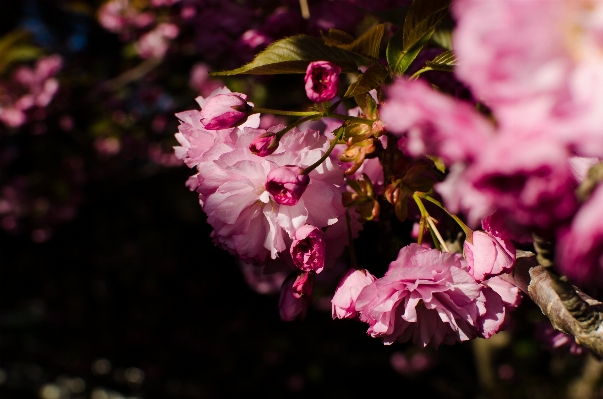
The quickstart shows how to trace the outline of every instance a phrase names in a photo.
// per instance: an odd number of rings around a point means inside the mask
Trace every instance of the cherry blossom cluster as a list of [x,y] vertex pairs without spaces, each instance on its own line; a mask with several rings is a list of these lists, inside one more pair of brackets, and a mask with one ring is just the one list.
[[[600,223],[603,195],[599,186],[603,141],[598,83],[603,79],[598,35],[603,25],[603,7],[562,0],[538,13],[536,2],[457,0],[450,6],[456,25],[452,33],[453,49],[426,47],[400,71],[388,52],[387,68],[377,62],[362,67],[356,82],[345,89],[342,73],[350,64],[318,59],[306,60],[304,88],[313,108],[298,112],[257,107],[242,93],[233,93],[224,87],[197,101],[202,110],[181,112],[176,155],[197,172],[186,185],[197,192],[215,243],[247,263],[285,274],[279,305],[282,320],[305,317],[319,273],[336,267],[329,260],[340,256],[342,243],[349,245],[349,253],[338,261],[348,263],[331,300],[333,318],[352,318],[367,323],[369,336],[382,338],[385,343],[412,341],[417,346],[448,344],[480,337],[488,338],[507,327],[510,311],[517,307],[522,296],[510,277],[516,260],[516,244],[528,249],[534,238],[557,242],[555,260],[560,270],[579,283],[600,279],[603,237]],[[353,240],[366,222],[390,228],[395,220],[415,225],[407,238],[413,241],[399,246],[383,277],[372,275],[370,265],[358,265]],[[383,36],[384,26],[377,26],[358,39],[337,29],[322,35],[326,45],[377,60],[376,53],[362,44]],[[260,130],[258,114],[271,114],[302,118],[288,124],[276,124]],[[426,12],[413,3],[408,13]],[[397,36],[392,33],[389,46]]]
[[59,82],[55,76],[61,68],[63,61],[61,57],[57,55],[53,55],[39,59],[32,68],[25,65],[20,66],[14,71],[10,80],[4,81],[0,81],[0,121],[10,127],[16,128],[26,123],[31,117],[33,112],[37,110],[44,112],[44,108],[46,108],[53,99],[59,88]]

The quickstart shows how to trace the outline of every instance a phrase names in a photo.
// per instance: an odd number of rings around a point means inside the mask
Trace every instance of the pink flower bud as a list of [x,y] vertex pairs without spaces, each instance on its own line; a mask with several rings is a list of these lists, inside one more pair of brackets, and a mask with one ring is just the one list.
[[341,72],[341,68],[333,63],[326,61],[316,61],[309,64],[306,71],[306,75],[304,79],[305,83],[305,88],[308,98],[314,102],[324,102],[330,100],[337,94],[339,79],[339,75]]
[[376,278],[366,270],[350,269],[341,280],[331,301],[332,303],[332,315],[333,319],[338,318],[352,318],[356,316],[355,304],[358,297],[363,289],[374,282]]
[[247,97],[245,94],[237,93],[231,93],[227,94],[220,94],[210,98],[201,111],[201,122],[207,130],[217,130],[230,128],[238,125],[244,123],[252,108],[246,101]]
[[309,175],[301,174],[303,170],[301,167],[288,165],[272,170],[267,176],[266,189],[271,194],[276,202],[283,205],[293,206],[297,204],[301,196],[304,192],[310,181]]
[[279,311],[281,320],[286,321],[292,321],[298,318],[302,319],[305,318],[306,313],[311,300],[311,295],[295,295],[293,289],[293,283],[300,277],[292,274],[284,281],[281,290],[279,301]]
[[310,272],[303,272],[298,275],[292,285],[292,295],[296,298],[300,298],[304,296],[311,296],[314,283],[314,278],[315,274]]
[[295,238],[290,248],[291,256],[295,265],[300,269],[307,272],[312,271],[318,274],[323,270],[324,266],[326,244],[323,237],[323,232],[315,226],[309,225],[304,225],[295,232]]
[[509,272],[515,262],[515,250],[513,244],[508,240],[504,240],[489,233],[484,231],[474,231],[472,235],[472,244],[467,239],[464,244],[464,251],[469,271],[477,281],[482,281],[487,277]]
[[252,153],[261,157],[264,157],[272,154],[278,147],[278,139],[274,132],[267,132],[259,136],[258,136],[251,141],[249,148]]

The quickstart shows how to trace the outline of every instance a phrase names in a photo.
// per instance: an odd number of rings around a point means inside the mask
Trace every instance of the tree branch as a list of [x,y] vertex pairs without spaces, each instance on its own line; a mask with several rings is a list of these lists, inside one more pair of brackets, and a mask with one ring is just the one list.
[[525,251],[517,251],[517,260],[513,272],[502,277],[515,285],[531,298],[540,308],[544,315],[548,318],[555,329],[575,337],[577,343],[589,349],[596,355],[603,358],[603,303],[587,295],[569,283],[566,278],[557,276],[539,264],[534,253]]

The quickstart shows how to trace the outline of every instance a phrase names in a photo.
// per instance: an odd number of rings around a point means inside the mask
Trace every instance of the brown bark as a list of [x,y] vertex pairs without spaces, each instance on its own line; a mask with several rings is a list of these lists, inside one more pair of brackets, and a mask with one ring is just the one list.
[[503,277],[519,288],[533,300],[540,308],[543,313],[551,322],[554,328],[566,334],[574,336],[577,343],[587,348],[597,356],[603,359],[603,303],[585,294],[562,277],[560,278],[538,264],[534,253],[523,251],[518,251],[516,264],[512,273]]

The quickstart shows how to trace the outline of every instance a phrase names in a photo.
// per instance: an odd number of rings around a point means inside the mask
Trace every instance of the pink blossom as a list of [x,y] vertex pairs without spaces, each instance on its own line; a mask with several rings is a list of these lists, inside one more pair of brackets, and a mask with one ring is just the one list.
[[10,82],[0,82],[0,121],[11,127],[17,127],[27,122],[28,116],[36,107],[39,110],[48,106],[58,91],[59,87],[59,81],[54,77],[58,72],[62,66],[63,60],[58,54],[38,59],[33,69],[27,66],[21,66],[16,69]]
[[341,72],[341,68],[335,64],[327,61],[316,61],[310,63],[307,68],[304,80],[306,93],[309,99],[315,102],[324,102],[332,99],[337,93],[339,81],[339,75]]
[[557,248],[558,265],[562,272],[579,284],[596,283],[603,281],[600,276],[603,271],[603,222],[603,185],[599,185],[588,200],[584,203],[572,221],[569,228],[562,229],[559,233]]
[[521,295],[519,289],[515,286],[499,276],[495,276],[483,281],[482,284],[482,291],[479,298],[476,302],[479,310],[479,316],[477,320],[477,325],[482,338],[489,338],[500,331],[506,328],[510,318],[510,311],[516,308],[519,304],[521,300]]
[[[515,249],[507,234],[504,234],[504,228],[499,223],[493,229],[491,226],[492,216],[489,216],[482,220],[482,227],[485,231],[473,231],[471,238],[466,239],[464,243],[464,254],[467,261],[468,270],[476,280],[481,282],[488,276],[492,276],[504,273],[508,273],[515,263]],[[499,218],[494,218],[495,222],[500,222]]]
[[140,57],[147,59],[148,58],[162,58],[166,53],[169,47],[170,40],[176,38],[179,33],[179,29],[176,25],[168,23],[160,23],[156,28],[142,36],[135,44],[135,48]]
[[377,279],[365,269],[350,269],[342,278],[331,301],[332,305],[332,315],[333,319],[337,318],[341,319],[346,318],[351,318],[355,317],[357,313],[355,307],[357,298],[365,287],[373,283]]
[[279,301],[279,311],[281,320],[286,321],[292,321],[298,319],[304,319],[312,297],[309,295],[298,296],[294,295],[293,286],[294,283],[297,278],[296,274],[292,274],[284,281],[281,290]]
[[[249,145],[258,134],[258,129],[246,128],[242,130],[235,129],[229,136],[233,143],[216,144],[202,157],[208,161],[199,165],[198,190],[208,222],[214,229],[212,235],[216,243],[245,260],[260,263],[264,263],[269,255],[274,260],[291,242],[296,230],[306,223],[321,228],[335,224],[345,214],[341,201],[341,193],[343,189],[343,171],[327,159],[309,174],[309,182],[305,190],[296,203],[291,205],[280,205],[267,189],[267,179],[270,173],[286,165],[295,164],[300,168],[309,166],[319,159],[329,146],[328,140],[316,132],[310,131],[303,133],[295,128],[284,136],[277,151],[267,157],[258,157],[249,152]],[[214,158],[213,152],[219,155]]]
[[239,93],[229,93],[216,95],[208,99],[207,103],[203,107],[201,113],[201,122],[208,130],[216,130],[230,128],[238,125],[244,122],[251,111],[252,107],[247,101],[247,95]]
[[532,129],[546,122],[549,139],[560,140],[579,155],[588,156],[600,156],[603,152],[603,140],[600,127],[603,120],[603,94],[598,88],[603,82],[603,58],[600,53],[603,24],[603,5],[598,2],[587,2],[564,0],[549,2],[545,8],[540,2],[504,0],[500,1],[460,0],[453,3],[454,16],[458,23],[454,33],[455,51],[461,61],[455,71],[461,80],[468,84],[476,96],[492,108],[500,125],[512,129],[519,127]]
[[292,285],[292,295],[296,298],[300,298],[304,296],[311,296],[313,288],[315,278],[315,274],[311,272],[303,272],[298,274]]
[[261,31],[256,29],[250,29],[242,34],[239,39],[234,48],[239,56],[239,58],[245,61],[250,61],[260,52],[266,48],[273,40],[272,38]]
[[478,309],[475,302],[480,295],[482,288],[463,268],[462,259],[459,254],[443,253],[437,250],[424,248],[414,243],[401,249],[397,259],[389,265],[389,269],[383,278],[377,280],[363,289],[356,301],[356,309],[360,314],[360,320],[369,323],[368,334],[374,337],[382,337],[387,345],[397,340],[403,342],[410,340],[417,346],[448,344],[473,338],[479,334],[477,327]]
[[[576,209],[577,203],[574,192],[576,185],[568,163],[569,154],[561,145],[544,137],[520,136],[503,133],[490,143],[467,173],[467,177],[472,183],[474,187],[486,196],[486,200],[492,208],[497,208],[503,213],[511,218],[511,223],[543,230],[556,226],[571,217]],[[521,144],[517,145],[520,138]]]
[[544,347],[549,350],[558,352],[569,351],[570,354],[577,356],[582,354],[586,349],[578,344],[573,336],[568,335],[554,329],[552,325],[548,322],[543,322],[536,325],[536,337],[540,339]]
[[[201,112],[197,110],[190,110],[175,114],[180,120],[179,133],[174,134],[180,145],[174,147],[175,153],[178,158],[183,160],[189,167],[193,167],[204,161],[210,161],[215,159],[225,151],[231,151],[234,146],[234,142],[231,137],[234,128],[215,130],[208,130],[201,122]],[[229,89],[225,87],[215,89],[206,99],[200,96],[195,99],[200,107],[204,107],[210,99],[219,95],[227,94],[231,93]],[[256,128],[259,124],[259,115],[254,115],[246,119],[248,120],[239,127],[243,128],[245,127]],[[212,150],[206,158],[205,155],[210,149]]]
[[169,7],[181,1],[179,0],[151,0],[151,5],[155,7],[163,7],[161,6]]
[[98,19],[101,26],[110,31],[116,33],[123,33],[129,28],[145,28],[154,22],[155,18],[153,14],[149,12],[142,12],[132,5],[131,1],[125,0],[111,0],[100,6],[98,13]]
[[201,63],[196,63],[192,68],[190,74],[189,84],[190,88],[202,96],[207,96],[211,94],[215,90],[219,88],[223,85],[220,81],[209,76],[209,68],[207,64]]
[[261,157],[263,157],[272,154],[278,147],[278,139],[274,132],[268,132],[260,135],[255,138],[250,144],[249,148],[252,153]]
[[273,170],[268,174],[266,182],[266,189],[271,194],[274,201],[280,204],[290,206],[297,204],[297,203],[309,184],[310,180],[309,176],[307,174],[303,174],[303,168],[297,166],[287,165]]
[[324,267],[326,246],[322,231],[314,226],[308,225],[304,225],[295,232],[294,240],[290,247],[291,256],[295,265],[300,269],[307,272],[312,271],[318,274],[322,271]]
[[449,162],[458,162],[474,159],[484,147],[489,139],[493,134],[493,126],[467,103],[459,101],[436,91],[423,81],[410,81],[403,79],[399,79],[387,90],[388,98],[380,110],[380,116],[389,131],[400,135],[406,133],[409,141],[405,144],[405,149],[413,156],[435,155],[441,157]]

